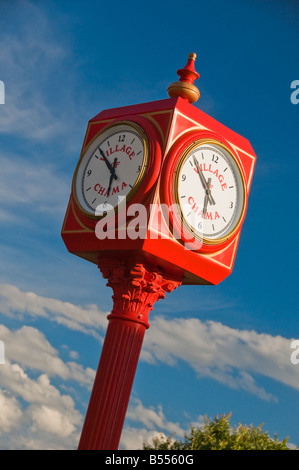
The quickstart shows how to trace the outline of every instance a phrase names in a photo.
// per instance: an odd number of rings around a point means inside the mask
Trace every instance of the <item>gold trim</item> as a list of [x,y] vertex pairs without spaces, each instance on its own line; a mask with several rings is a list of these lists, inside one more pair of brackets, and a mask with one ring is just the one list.
[[200,241],[206,245],[217,245],[222,243],[228,240],[232,237],[239,227],[243,219],[245,209],[246,205],[246,188],[242,170],[238,161],[229,148],[222,143],[214,139],[208,139],[204,138],[202,139],[198,139],[191,144],[184,150],[176,167],[174,174],[175,176],[173,180],[173,192],[175,201],[181,208],[181,204],[179,199],[178,190],[179,174],[180,176],[181,169],[184,163],[194,149],[202,145],[208,144],[215,145],[224,149],[233,159],[237,167],[241,177],[243,192],[243,204],[242,209],[237,222],[232,230],[224,236],[220,238],[215,239],[211,239],[204,237],[200,237],[197,233],[186,220],[183,214],[183,212],[181,209],[181,221],[190,234]]
[[[162,140],[163,146],[165,149],[169,134],[169,133],[171,126],[174,109],[170,109],[168,110],[158,111],[154,112],[141,114],[141,116],[145,117],[154,124],[155,127],[157,128]],[[153,116],[156,115],[161,115],[163,114],[168,114],[169,116],[169,121],[167,127],[166,134],[164,137],[164,134],[160,125]]]
[[[72,200],[71,200],[67,209],[67,211],[64,223],[63,222],[62,233],[61,231],[62,234],[67,233],[65,234],[72,233],[79,233],[94,232],[94,230],[92,230],[88,227],[86,227],[78,217],[75,210],[73,206],[74,205]],[[77,223],[82,227],[82,230],[78,229],[74,229],[66,230],[65,228],[66,220],[71,209],[72,211],[72,213],[75,218]]]
[[[184,114],[178,110],[174,109],[173,119],[171,124],[171,128],[169,132],[169,138],[166,150],[168,153],[168,151],[180,137],[188,132],[188,133],[194,131],[200,131],[204,130],[211,131],[211,129],[207,128],[197,121]],[[189,122],[194,124],[194,126],[190,127],[189,127],[186,132],[186,129],[182,130],[179,134],[177,134],[175,138],[173,137],[176,127],[176,125],[177,117],[180,116],[189,121]]]
[[[135,182],[133,187],[127,195],[126,198],[126,202],[129,202],[136,193],[145,175],[149,160],[149,145],[147,136],[143,128],[139,125],[134,122],[125,120],[127,121],[119,121],[110,125],[106,126],[99,131],[91,140],[81,153],[73,177],[72,184],[72,188],[76,204],[80,211],[86,216],[92,219],[98,220],[105,216],[95,215],[82,207],[78,199],[76,189],[76,183],[78,171],[80,167],[82,161],[86,153],[90,147],[103,133],[108,131],[116,127],[127,126],[133,128],[139,135],[142,141],[144,150],[143,160],[142,164],[141,169]],[[120,206],[113,207],[116,214]]]
[[115,120],[116,119],[111,118],[109,119],[96,121],[92,121],[92,120],[88,122],[88,124],[84,139],[80,156],[81,159],[81,155],[85,152],[86,145],[86,141],[88,137],[90,130],[92,126],[97,124],[108,123]]
[[251,164],[250,171],[248,178],[247,187],[247,191],[249,190],[251,183],[252,180],[255,163],[256,157],[243,150],[230,142],[229,143],[238,155],[241,161],[244,172],[245,174],[244,166],[241,158],[239,154],[240,153],[247,156],[248,157],[252,160]]
[[[203,255],[207,258],[211,259],[214,262],[226,268],[231,270],[234,262],[234,260],[236,253],[238,244],[238,240],[240,236],[240,234],[238,234],[236,238],[229,243],[229,244],[219,251],[210,253],[200,253]],[[219,261],[214,257],[217,256],[224,252],[233,244],[234,244],[233,250],[229,265]]]

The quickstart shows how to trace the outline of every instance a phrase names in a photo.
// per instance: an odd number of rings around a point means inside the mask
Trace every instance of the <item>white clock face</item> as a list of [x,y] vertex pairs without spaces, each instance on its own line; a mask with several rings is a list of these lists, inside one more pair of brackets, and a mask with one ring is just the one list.
[[229,238],[238,225],[243,213],[245,196],[242,176],[235,159],[227,149],[213,142],[199,142],[193,144],[184,155],[176,174],[175,194],[177,203],[180,205],[183,222],[188,231],[208,243],[218,243]]
[[108,212],[117,207],[120,202],[124,200],[128,201],[134,193],[145,172],[147,163],[148,154],[145,134],[138,126],[125,123],[119,123],[104,130],[92,143],[86,151],[79,165],[76,176],[75,183],[75,192],[77,200],[84,211],[91,215],[97,215],[96,208],[104,209]]

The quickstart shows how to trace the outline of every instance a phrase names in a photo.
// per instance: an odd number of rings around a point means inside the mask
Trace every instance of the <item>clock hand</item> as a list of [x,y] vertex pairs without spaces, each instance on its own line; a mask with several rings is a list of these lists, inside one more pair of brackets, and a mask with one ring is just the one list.
[[115,173],[114,166],[113,169],[110,163],[104,153],[100,148],[99,146],[99,150],[110,172],[114,179],[117,179],[117,177]]
[[[215,201],[211,194],[211,189],[210,191],[209,185],[206,181],[202,171],[198,162],[195,156],[193,154],[193,159],[197,169],[199,175],[204,188],[209,199],[211,204],[215,205]],[[210,178],[209,181],[211,181]]]
[[[206,189],[206,194],[204,200],[203,215],[205,219],[205,216],[207,211],[207,207],[209,196],[209,194],[207,190]],[[209,178],[207,184],[209,188],[211,182],[211,178]]]
[[112,181],[113,177],[117,176],[115,174],[115,166],[117,161],[117,157],[116,159],[115,157],[113,165],[111,168],[111,172],[107,194],[109,197]]

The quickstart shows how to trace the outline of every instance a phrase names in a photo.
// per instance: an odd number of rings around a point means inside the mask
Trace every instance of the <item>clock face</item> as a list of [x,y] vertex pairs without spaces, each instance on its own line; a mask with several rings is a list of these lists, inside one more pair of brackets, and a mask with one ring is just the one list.
[[98,135],[89,146],[83,156],[79,164],[75,177],[75,194],[77,201],[83,210],[89,215],[93,216],[114,210],[124,201],[129,201],[135,193],[145,173],[148,161],[148,149],[146,135],[140,127],[134,124],[125,123],[118,123],[107,128]]
[[227,240],[235,231],[239,225],[244,211],[245,195],[243,180],[238,164],[232,154],[223,146],[215,141],[197,141],[192,144],[183,155],[176,170],[174,185],[174,192],[176,203],[180,206],[181,217],[184,227],[193,235],[207,244],[215,244]]

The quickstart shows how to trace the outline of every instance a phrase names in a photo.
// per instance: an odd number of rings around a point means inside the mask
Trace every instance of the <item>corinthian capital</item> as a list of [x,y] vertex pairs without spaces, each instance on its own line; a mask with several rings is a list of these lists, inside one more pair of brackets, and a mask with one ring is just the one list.
[[98,265],[104,278],[108,280],[107,285],[113,289],[113,308],[111,313],[107,318],[121,318],[125,320],[141,323],[147,328],[149,327],[148,320],[149,313],[153,308],[154,303],[159,300],[164,298],[166,293],[170,293],[181,284],[181,280],[170,274],[162,272],[156,266],[150,265],[148,263],[125,256],[119,260],[102,256]]

